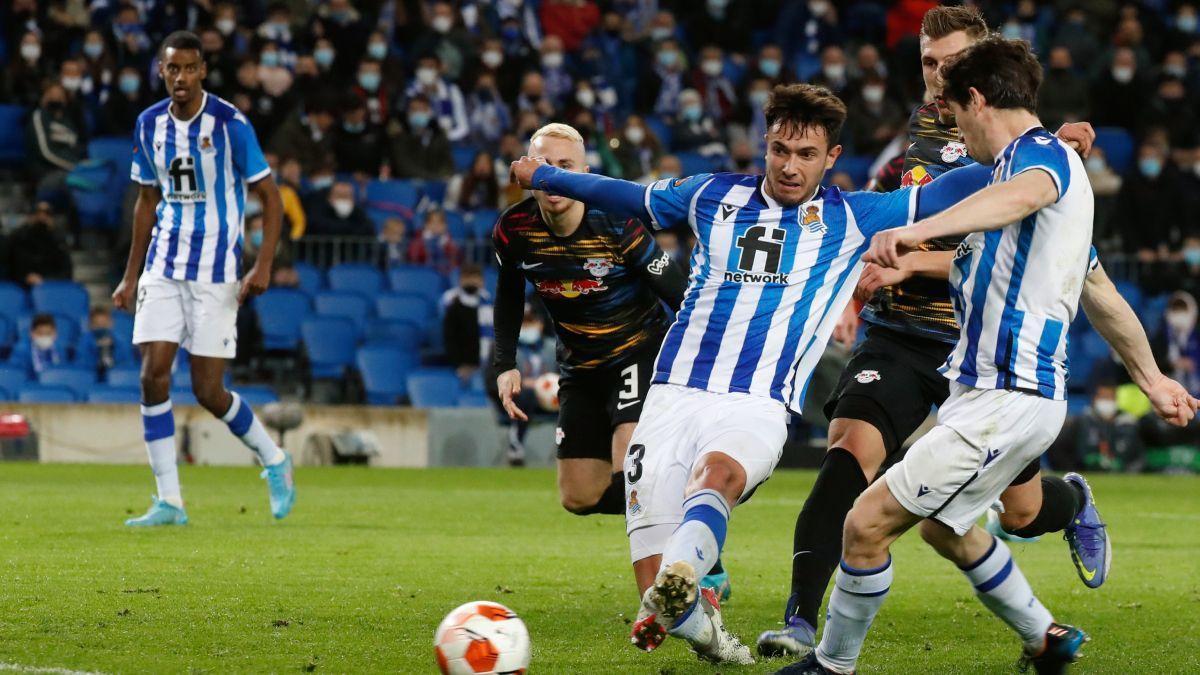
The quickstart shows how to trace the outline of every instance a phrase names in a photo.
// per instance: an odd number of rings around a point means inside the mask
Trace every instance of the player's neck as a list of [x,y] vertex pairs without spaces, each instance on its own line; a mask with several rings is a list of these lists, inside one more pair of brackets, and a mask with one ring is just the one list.
[[543,220],[554,235],[560,237],[566,237],[572,235],[582,223],[586,212],[586,207],[583,202],[576,201],[567,211],[557,214],[552,214],[542,209],[541,213]]
[[170,105],[170,112],[176,119],[185,121],[190,120],[196,116],[203,104],[206,98],[205,92],[202,89],[199,94],[191,99],[186,105],[181,107],[177,102],[173,101]]
[[987,145],[993,157],[998,157],[1011,142],[1033,127],[1041,126],[1041,122],[1035,114],[1023,109],[994,110],[993,117],[993,123],[987,126]]

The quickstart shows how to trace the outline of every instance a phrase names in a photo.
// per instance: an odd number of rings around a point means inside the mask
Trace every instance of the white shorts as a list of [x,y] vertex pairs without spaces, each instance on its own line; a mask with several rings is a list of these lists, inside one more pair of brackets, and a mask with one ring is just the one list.
[[238,308],[237,298],[240,287],[240,282],[218,283],[174,280],[150,273],[143,273],[138,285],[133,335],[134,344],[153,342],[168,342],[178,344],[189,353],[198,356],[231,359],[236,355],[237,341],[236,323]]
[[910,448],[903,459],[886,472],[885,477],[889,490],[905,509],[917,516],[934,519],[950,527],[960,536],[964,535],[1029,463],[1042,455],[1058,435],[1065,420],[1068,403],[1017,391],[973,388],[951,381],[949,399],[939,408],[937,425]]
[[710,452],[718,451],[730,456],[742,466],[748,476],[742,498],[769,477],[779,460],[786,437],[788,414],[781,402],[742,393],[717,393],[671,384],[655,384],[650,387],[625,460],[627,532],[658,525],[677,525],[682,522],[685,489],[697,459]]

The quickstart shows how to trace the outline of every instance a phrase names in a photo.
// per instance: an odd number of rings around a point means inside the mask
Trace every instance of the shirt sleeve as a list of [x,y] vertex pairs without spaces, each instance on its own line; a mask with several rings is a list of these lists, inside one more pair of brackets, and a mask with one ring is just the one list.
[[625,224],[622,240],[622,249],[625,267],[641,275],[654,291],[673,311],[677,311],[682,302],[687,283],[686,277],[677,266],[672,264],[670,256],[661,250],[654,238],[638,220],[630,219]]
[[1094,245],[1089,248],[1087,267],[1085,277],[1090,275],[1100,268],[1100,262],[1098,257],[1098,253]]
[[699,174],[687,178],[671,179],[662,179],[650,185],[645,191],[645,208],[650,217],[651,225],[654,229],[668,229],[688,221],[691,202],[696,193],[700,189],[712,178],[712,174]]
[[227,126],[235,169],[242,175],[247,183],[254,183],[266,177],[271,173],[253,128],[241,113],[237,113],[230,121]]
[[148,186],[157,184],[156,174],[148,150],[149,145],[146,141],[145,125],[143,120],[138,120],[135,131],[132,153],[132,158],[130,179],[142,185]]
[[1071,172],[1066,147],[1055,138],[1034,135],[1021,138],[1014,147],[1007,171],[1008,175],[1006,180],[1010,180],[1014,177],[1029,170],[1038,169],[1045,171],[1054,182],[1058,194],[1057,203],[1069,188]]
[[948,171],[928,184],[902,188],[889,193],[861,192],[847,193],[846,198],[853,211],[860,230],[868,236],[883,230],[909,225],[918,220],[928,217],[946,209],[988,185],[992,171],[991,165],[973,164]]

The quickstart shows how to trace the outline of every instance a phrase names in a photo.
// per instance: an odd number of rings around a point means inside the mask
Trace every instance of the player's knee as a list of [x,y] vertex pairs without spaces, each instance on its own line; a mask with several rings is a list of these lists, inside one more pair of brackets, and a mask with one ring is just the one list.
[[193,391],[198,404],[217,417],[223,416],[229,410],[229,399],[222,384],[210,385],[193,382]]
[[1010,534],[1031,524],[1037,515],[1037,510],[1023,509],[1013,507],[1000,514],[999,518],[1002,529]]
[[592,489],[590,486],[560,485],[560,503],[565,510],[576,515],[587,515],[591,513],[603,495],[603,488]]
[[844,523],[843,535],[845,552],[851,553],[869,554],[886,545],[886,531],[878,518],[874,518],[863,509],[857,506],[848,513]]
[[886,457],[887,452],[881,433],[870,423],[863,420],[839,419],[835,419],[829,430],[829,448],[840,448],[848,452],[854,457],[868,482],[873,480]]
[[143,368],[140,374],[140,381],[143,401],[147,403],[157,403],[166,399],[169,394],[170,386],[170,372],[158,373],[148,368]]
[[921,522],[919,529],[921,538],[928,544],[940,553],[945,556],[947,552],[949,530],[935,521],[927,519]]

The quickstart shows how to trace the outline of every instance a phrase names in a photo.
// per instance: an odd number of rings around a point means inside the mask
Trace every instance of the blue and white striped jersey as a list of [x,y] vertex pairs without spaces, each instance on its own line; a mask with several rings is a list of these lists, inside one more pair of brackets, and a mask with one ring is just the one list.
[[975,388],[1027,390],[1058,401],[1066,398],[1068,326],[1076,314],[1086,275],[1099,264],[1091,246],[1093,219],[1093,194],[1079,155],[1043,128],[1035,126],[1008,145],[993,165],[991,183],[1006,181],[1023,172],[1035,169],[1045,171],[1054,180],[1059,196],[1055,203],[1021,220],[994,231],[968,235],[959,246],[950,275],[952,300],[960,327],[960,339],[941,371],[949,378]]
[[[645,190],[645,207],[655,228],[688,223],[697,236],[686,297],[658,355],[654,382],[682,385],[720,393],[742,392],[778,400],[799,415],[811,375],[839,317],[851,297],[864,263],[859,260],[877,231],[905,225],[982,187],[988,174],[980,169],[972,187],[952,200],[920,199],[922,188],[912,187],[890,193],[861,192],[843,193],[835,187],[820,189],[812,200],[798,206],[782,207],[762,191],[761,177],[735,174],[704,174],[684,179],[659,181]],[[951,190],[951,180],[937,190]]]
[[157,209],[157,220],[147,254],[145,271],[171,279],[221,283],[236,281],[240,278],[246,184],[265,178],[271,172],[248,119],[231,104],[206,91],[199,112],[191,120],[179,120],[169,112],[170,98],[155,104],[139,115],[135,130],[131,179],[142,185],[158,185],[163,195]]

